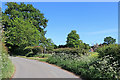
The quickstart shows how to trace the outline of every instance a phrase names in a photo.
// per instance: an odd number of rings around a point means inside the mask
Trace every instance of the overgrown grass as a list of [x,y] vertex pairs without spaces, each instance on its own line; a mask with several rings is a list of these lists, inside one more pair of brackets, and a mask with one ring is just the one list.
[[7,48],[3,45],[5,44],[2,44],[2,48],[1,59],[1,65],[2,63],[1,67],[1,71],[2,75],[1,76],[3,80],[6,78],[11,78],[13,74],[15,69],[13,64],[12,63],[12,62],[9,58],[9,56],[7,50]]
[[2,76],[3,80],[5,79],[3,78],[11,78],[13,74],[15,69],[13,64],[12,64],[11,60],[8,59],[7,62],[7,64],[4,64],[2,70]]

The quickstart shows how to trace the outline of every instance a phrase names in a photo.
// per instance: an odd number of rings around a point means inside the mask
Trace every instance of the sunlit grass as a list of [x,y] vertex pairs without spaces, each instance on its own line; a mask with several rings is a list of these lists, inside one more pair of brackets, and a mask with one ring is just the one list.
[[5,65],[2,69],[2,78],[11,78],[15,70],[14,66],[9,58],[7,61],[6,67]]
[[7,52],[7,48],[3,45],[5,44],[0,43],[1,47],[0,48],[1,53],[0,54],[0,71],[1,69],[0,74],[2,76],[0,76],[2,79],[3,80],[6,78],[11,78],[15,70],[14,65],[13,66],[11,59],[10,61],[9,56]]
[[41,61],[46,62],[48,58],[47,57],[43,58],[36,57],[32,57],[20,56],[16,56],[19,57],[29,59]]

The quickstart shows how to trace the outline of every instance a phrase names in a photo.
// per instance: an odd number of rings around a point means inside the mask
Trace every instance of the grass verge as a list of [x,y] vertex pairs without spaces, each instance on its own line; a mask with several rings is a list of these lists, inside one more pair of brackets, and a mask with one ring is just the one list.
[[20,56],[15,56],[18,57],[29,59],[41,61],[46,62],[48,58],[47,57],[43,58],[36,57],[32,57]]
[[0,67],[1,71],[1,79],[4,80],[11,78],[14,73],[15,69],[14,64],[13,66],[12,62],[9,58],[9,53],[8,55],[7,47],[5,47],[5,45],[1,43],[2,44],[2,48],[0,48],[1,52],[0,58],[1,57],[0,61],[1,65]]
[[8,59],[7,62],[7,64],[3,64],[2,73],[2,80],[5,80],[12,77],[13,73],[14,75],[15,68],[10,59]]

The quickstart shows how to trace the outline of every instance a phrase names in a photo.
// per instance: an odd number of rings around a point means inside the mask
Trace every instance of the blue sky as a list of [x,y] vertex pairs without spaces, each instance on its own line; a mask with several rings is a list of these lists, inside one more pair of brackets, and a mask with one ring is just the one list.
[[[40,10],[49,21],[48,20],[48,25],[46,29],[44,30],[47,30],[46,36],[47,38],[51,38],[55,44],[59,45],[59,44],[61,45],[66,43],[66,39],[68,34],[69,32],[70,34],[71,30],[76,30],[80,37],[80,40],[84,40],[82,41],[91,45],[98,43],[103,43],[105,37],[110,36],[111,36],[116,39],[118,39],[118,3],[116,2],[25,2],[25,4],[33,4],[34,7]],[[6,7],[4,1],[2,4],[2,10],[4,11],[7,6]]]

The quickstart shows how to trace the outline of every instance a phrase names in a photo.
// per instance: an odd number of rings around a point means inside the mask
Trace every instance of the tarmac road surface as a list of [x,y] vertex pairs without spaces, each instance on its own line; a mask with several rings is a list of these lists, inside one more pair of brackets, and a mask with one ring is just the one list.
[[79,78],[79,80],[81,80],[79,77],[65,70],[58,68],[60,67],[53,66],[53,65],[42,62],[36,60],[32,60],[18,57],[11,57],[11,59],[16,68],[15,74],[14,74],[13,78]]

